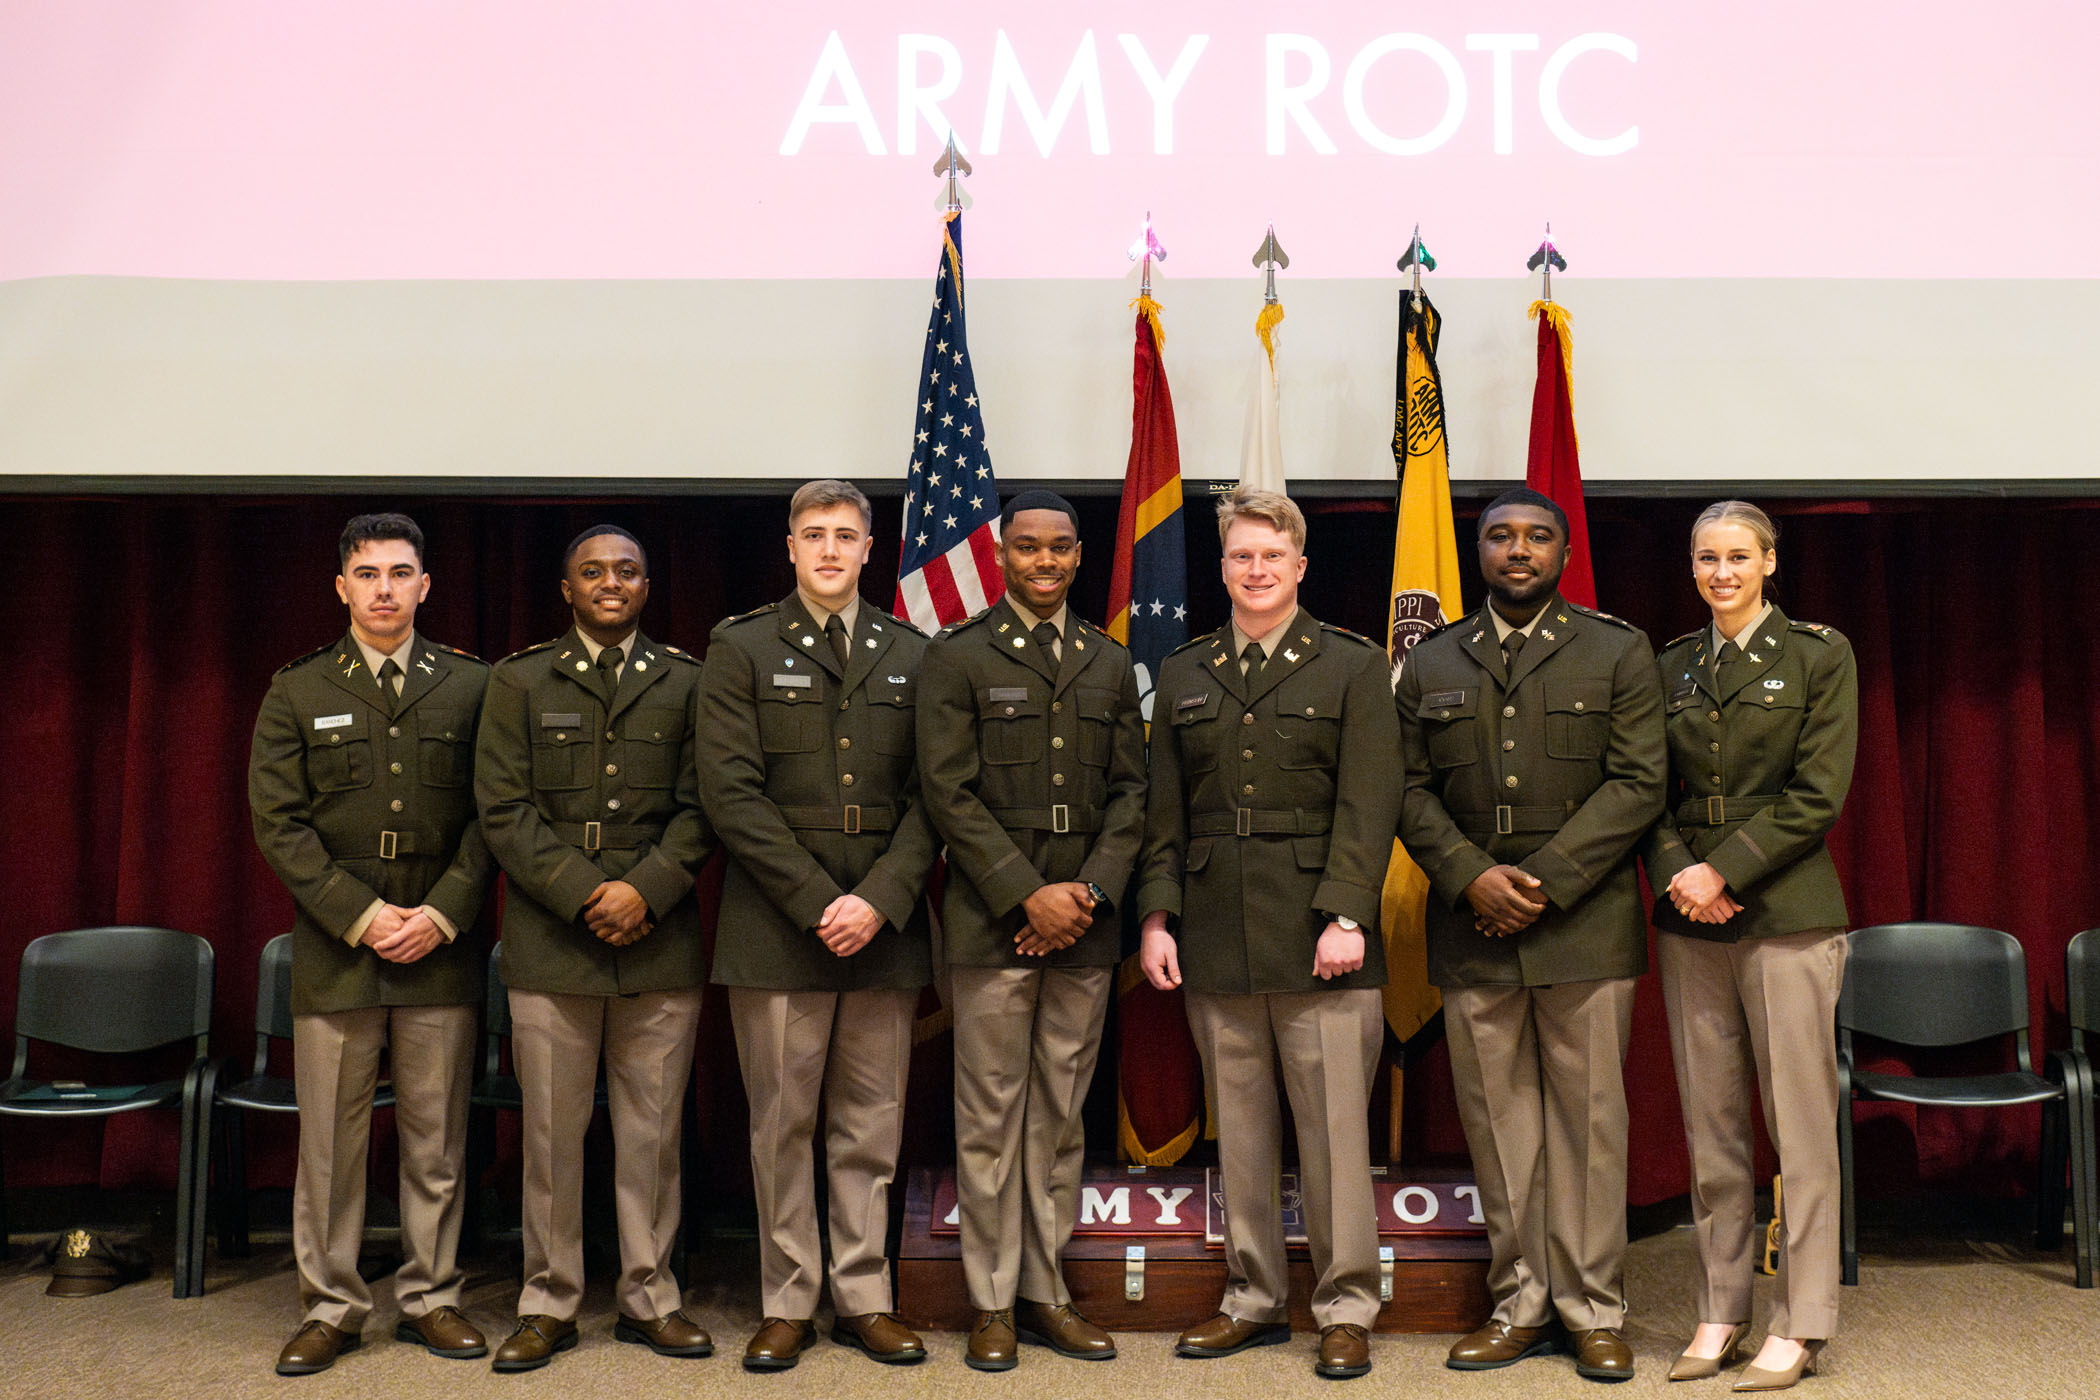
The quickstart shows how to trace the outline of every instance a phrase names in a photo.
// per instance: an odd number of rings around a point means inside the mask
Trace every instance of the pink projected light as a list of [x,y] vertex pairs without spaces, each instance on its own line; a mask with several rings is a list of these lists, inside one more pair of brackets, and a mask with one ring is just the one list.
[[1207,3],[1016,5],[842,0],[781,6],[432,0],[323,7],[248,0],[140,5],[79,0],[0,9],[0,278],[95,273],[226,279],[923,277],[931,164],[951,126],[976,169],[971,271],[979,277],[1096,277],[1116,272],[1131,210],[1149,208],[1176,231],[1176,275],[1241,276],[1247,243],[1272,219],[1290,226],[1294,276],[1389,277],[1408,228],[1421,222],[1449,276],[1511,276],[1548,216],[1582,250],[1585,276],[2088,277],[2094,260],[2079,232],[2100,218],[2100,128],[2083,62],[2100,44],[2100,7],[2068,0],[1987,11],[1945,0],[1719,6],[1613,0],[1496,4],[1225,6]]

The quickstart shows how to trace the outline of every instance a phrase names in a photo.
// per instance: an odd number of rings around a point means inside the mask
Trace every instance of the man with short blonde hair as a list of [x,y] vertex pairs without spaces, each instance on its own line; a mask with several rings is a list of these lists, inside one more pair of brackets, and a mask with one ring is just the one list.
[[854,483],[840,479],[816,479],[806,483],[796,490],[791,499],[789,513],[791,536],[799,520],[806,514],[849,505],[855,508],[861,516],[864,536],[872,535],[872,507],[868,498]]
[[1306,541],[1306,525],[1304,515],[1296,503],[1281,493],[1240,487],[1220,497],[1216,509],[1221,547],[1225,545],[1234,523],[1243,519],[1262,523],[1289,537],[1294,548],[1302,555]]

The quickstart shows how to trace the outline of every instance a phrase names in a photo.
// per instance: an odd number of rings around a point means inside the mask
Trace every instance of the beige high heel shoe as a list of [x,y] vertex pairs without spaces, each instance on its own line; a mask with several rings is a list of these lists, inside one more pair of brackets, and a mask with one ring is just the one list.
[[1732,1388],[1737,1393],[1772,1391],[1790,1388],[1803,1376],[1816,1374],[1818,1357],[1824,1345],[1824,1340],[1810,1340],[1802,1343],[1803,1351],[1792,1366],[1781,1370],[1766,1370],[1753,1365],[1746,1367]]
[[1667,1378],[1673,1382],[1711,1378],[1740,1358],[1740,1352],[1747,1338],[1750,1326],[1748,1322],[1735,1323],[1720,1354],[1711,1358],[1694,1356],[1688,1350],[1680,1355],[1672,1365]]

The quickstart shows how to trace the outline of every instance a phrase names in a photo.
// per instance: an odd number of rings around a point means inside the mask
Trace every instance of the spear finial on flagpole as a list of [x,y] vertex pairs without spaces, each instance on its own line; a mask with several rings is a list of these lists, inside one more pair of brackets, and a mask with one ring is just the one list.
[[937,196],[936,207],[949,214],[958,213],[971,207],[972,201],[968,193],[961,188],[960,179],[972,174],[972,166],[961,156],[951,129],[945,148],[933,167],[933,172],[945,180],[944,187]]
[[1289,258],[1278,242],[1272,221],[1267,227],[1266,237],[1253,256],[1253,265],[1265,271],[1264,301],[1267,306],[1280,303],[1276,285],[1276,271],[1289,267]]
[[1151,297],[1151,274],[1154,261],[1164,261],[1168,252],[1156,237],[1149,210],[1145,216],[1140,236],[1130,247],[1129,258],[1133,261],[1142,260],[1140,296],[1145,299]]
[[1543,270],[1542,300],[1550,305],[1553,300],[1551,286],[1552,273],[1556,270],[1566,271],[1567,262],[1552,242],[1550,220],[1545,227],[1545,238],[1526,263],[1527,270]]
[[1407,250],[1397,262],[1398,269],[1404,271],[1412,270],[1411,291],[1415,310],[1420,311],[1425,303],[1422,294],[1422,273],[1426,270],[1435,270],[1437,263],[1422,241],[1419,224],[1415,224]]

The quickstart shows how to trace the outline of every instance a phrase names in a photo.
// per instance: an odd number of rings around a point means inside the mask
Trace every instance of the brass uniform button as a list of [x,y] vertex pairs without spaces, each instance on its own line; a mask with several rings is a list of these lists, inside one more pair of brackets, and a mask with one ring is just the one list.
[[1243,759],[1250,760],[1254,758],[1254,751],[1250,749],[1243,749],[1242,754]]
[[1575,702],[1573,707],[1575,711],[1580,712],[1585,710],[1585,703],[1579,700]]
[[1010,705],[1004,707],[1004,714],[1007,716],[1013,716],[1015,713],[1015,708]]
[[339,745],[342,741],[341,735],[338,733],[330,735],[329,742],[333,745]]
[[1061,713],[1062,709],[1062,701],[1053,701],[1051,708],[1053,714]]
[[845,786],[852,786],[855,781],[854,775],[850,773],[846,773],[841,776],[841,783]]
[[1509,788],[1514,788],[1518,786],[1519,780],[1516,775],[1510,775],[1505,778],[1505,786]]
[[1307,706],[1304,713],[1309,717],[1315,716],[1315,707]]
[[608,799],[607,806],[608,810],[618,810],[621,805],[619,798]]
[[1774,703],[1775,697],[1769,694],[1763,696],[1764,703],[1769,704],[1767,705]]
[[1710,741],[1710,751],[1717,752],[1720,750],[1721,746],[1718,741]]
[[1510,739],[1504,739],[1501,744],[1503,751],[1512,751],[1515,747],[1515,741]]
[[402,800],[397,798],[390,802],[390,810],[397,813],[404,810],[404,804]]
[[[850,699],[841,699],[839,706],[839,710],[844,711],[850,707]],[[656,737],[661,738],[661,734]]]
[[396,761],[389,764],[389,772],[394,775],[400,775],[404,769],[400,762]]
[[1514,705],[1504,705],[1502,712],[1504,718],[1514,718],[1517,712]]
[[1064,739],[1060,736],[1054,736],[1051,741],[1051,745],[1053,749],[1062,749],[1064,746]]
[[1242,790],[1244,794],[1250,795],[1254,793],[1255,789],[1253,784],[1249,783],[1244,785]]
[[1711,775],[1711,782],[1717,785],[1721,783],[1723,778],[1718,774]]
[[1052,782],[1054,786],[1061,787],[1065,785],[1066,779],[1065,775],[1061,773],[1057,773],[1052,775]]
[[400,726],[390,726],[388,730],[389,737],[395,738],[399,738],[401,734]]
[[838,747],[842,750],[850,749],[851,745],[851,741],[850,737],[842,736],[838,740]]
[[607,776],[617,776],[619,770],[617,764],[607,764],[605,767],[605,772]]
[[[617,742],[617,735],[612,731],[607,731],[605,738],[609,742]],[[661,734],[654,736],[660,739]]]
[[1254,716],[1250,713],[1243,715],[1242,721],[1243,725],[1252,725],[1254,722]]
[[1709,711],[1709,719],[1714,722],[1718,722],[1720,718],[1718,710]]

